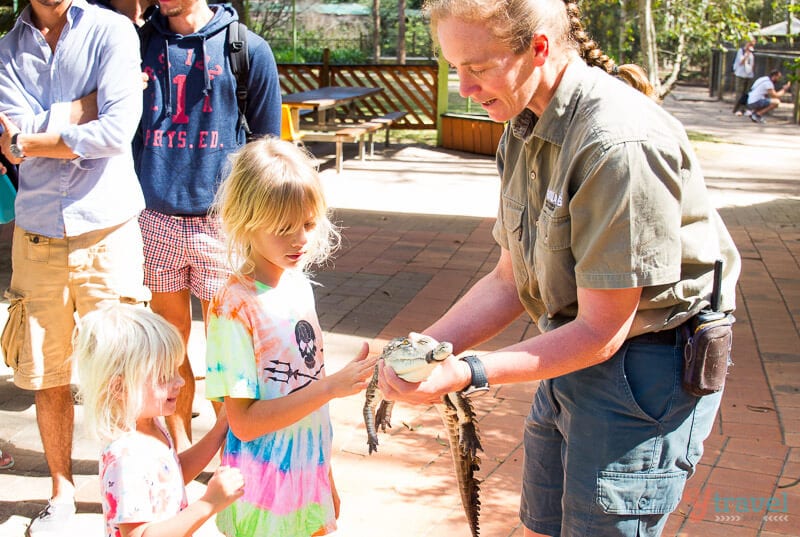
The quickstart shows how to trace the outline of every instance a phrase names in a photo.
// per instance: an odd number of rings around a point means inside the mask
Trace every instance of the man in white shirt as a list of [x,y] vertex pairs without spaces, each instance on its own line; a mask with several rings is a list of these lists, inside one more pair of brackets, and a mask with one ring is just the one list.
[[752,121],[760,123],[765,123],[764,115],[778,107],[780,103],[780,99],[790,87],[791,82],[786,82],[780,90],[775,90],[775,83],[781,78],[782,74],[780,70],[775,69],[767,76],[762,76],[754,82],[749,94],[747,107],[752,111],[751,117]]

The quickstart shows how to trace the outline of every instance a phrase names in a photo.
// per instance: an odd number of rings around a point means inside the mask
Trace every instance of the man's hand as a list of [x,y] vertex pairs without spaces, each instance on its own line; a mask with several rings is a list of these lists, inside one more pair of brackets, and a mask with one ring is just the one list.
[[14,134],[20,132],[20,130],[4,113],[0,113],[0,126],[2,126],[3,130],[2,134],[0,134],[0,150],[7,159],[7,160],[13,164],[18,164],[22,162],[22,160],[13,156],[10,151],[11,140]]

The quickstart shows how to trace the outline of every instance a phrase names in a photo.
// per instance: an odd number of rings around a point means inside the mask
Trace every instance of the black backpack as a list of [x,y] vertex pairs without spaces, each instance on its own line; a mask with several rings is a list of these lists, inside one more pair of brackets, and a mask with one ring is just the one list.
[[[245,116],[247,107],[249,66],[249,53],[247,41],[247,26],[237,20],[227,25],[226,34],[229,52],[228,59],[231,70],[236,80],[236,93],[239,116],[236,130],[243,129],[247,140],[251,140],[252,134]],[[148,19],[139,29],[141,56],[144,57],[148,44],[155,30],[151,19]]]

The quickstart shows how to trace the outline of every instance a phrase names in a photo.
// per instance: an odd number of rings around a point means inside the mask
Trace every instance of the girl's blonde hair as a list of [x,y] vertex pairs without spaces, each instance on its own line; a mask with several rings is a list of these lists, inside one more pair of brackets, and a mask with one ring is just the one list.
[[614,64],[613,60],[603,53],[598,44],[588,35],[583,26],[578,2],[570,0],[426,0],[423,7],[430,15],[434,38],[436,34],[436,25],[439,20],[449,17],[453,17],[486,25],[497,40],[505,44],[514,54],[520,54],[529,48],[534,34],[546,34],[550,39],[552,45],[578,53],[588,65],[600,67],[608,72],[612,71]]
[[323,263],[339,245],[340,234],[328,217],[328,210],[318,172],[310,155],[294,144],[271,136],[267,136],[246,144],[241,150],[231,156],[231,170],[218,189],[211,212],[219,217],[226,239],[229,260],[234,273],[240,277],[253,274],[251,237],[254,232],[281,234],[295,233],[311,218],[317,223],[313,243],[308,244],[301,268],[306,269],[311,265]]
[[149,383],[152,387],[172,379],[178,366],[184,358],[185,350],[183,341],[176,328],[162,317],[142,306],[116,303],[86,314],[79,322],[73,335],[73,358],[77,363],[80,384],[79,397],[83,405],[86,426],[89,434],[106,440],[115,438],[121,433],[134,430],[143,406],[144,387]]

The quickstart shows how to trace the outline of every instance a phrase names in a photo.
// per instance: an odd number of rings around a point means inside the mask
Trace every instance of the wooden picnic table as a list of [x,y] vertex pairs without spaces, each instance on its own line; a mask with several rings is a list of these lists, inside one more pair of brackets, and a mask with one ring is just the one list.
[[382,87],[325,86],[316,89],[282,95],[282,104],[292,107],[292,121],[295,126],[299,126],[299,110],[304,109],[313,110],[317,115],[317,126],[321,128],[330,125],[327,116],[327,111],[340,107],[350,107],[356,102],[383,91]]

